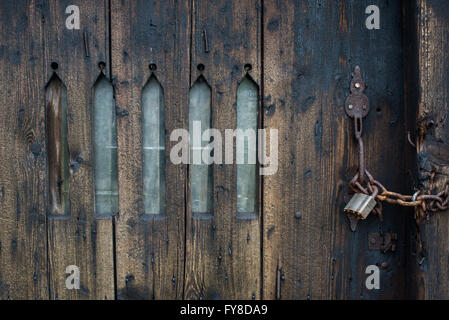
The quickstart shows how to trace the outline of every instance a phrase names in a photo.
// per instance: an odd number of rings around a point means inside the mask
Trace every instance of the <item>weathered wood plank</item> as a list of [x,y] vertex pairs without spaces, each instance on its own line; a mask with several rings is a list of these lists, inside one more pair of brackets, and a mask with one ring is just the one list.
[[42,47],[44,32],[42,19],[43,9],[34,1],[17,1],[13,2],[2,2],[0,13],[0,71],[1,75],[0,84],[0,130],[2,138],[0,144],[0,299],[48,299],[48,287],[46,235],[47,181],[46,172],[44,90],[46,80],[42,68],[45,60]]
[[[103,62],[109,66],[108,19],[108,1],[83,1],[77,2],[80,12],[80,30],[66,28],[66,20],[69,15],[65,13],[66,8],[73,3],[69,1],[59,1],[57,2],[44,2],[42,9],[42,18],[44,22],[45,66],[44,75],[47,82],[55,71],[59,77],[67,88],[67,112],[70,177],[69,186],[70,212],[66,215],[49,214],[48,222],[50,295],[51,299],[114,299],[113,233],[112,218],[97,220],[95,216],[93,172],[94,166],[92,133],[93,123],[93,87],[97,78],[100,74],[99,63]],[[77,265],[80,271],[80,290],[68,290],[65,283],[66,269],[70,265]],[[55,70],[51,67],[51,62],[56,62],[59,67]]]
[[[115,83],[115,95],[119,115],[117,121],[119,184],[119,213],[116,218],[117,288],[119,299],[182,299],[184,263],[185,165],[174,165],[170,160],[170,148],[178,142],[170,142],[170,133],[176,128],[187,128],[187,116],[190,55],[190,3],[186,1],[138,1],[126,2],[113,0],[111,4],[112,54],[112,71]],[[158,68],[154,72],[164,91],[166,138],[165,136],[166,178],[166,212],[159,217],[144,216],[142,169],[142,112],[141,107],[142,91],[152,72],[149,68],[150,63]]]
[[[190,212],[190,202],[187,210],[186,231],[186,258],[185,299],[261,299],[260,212],[256,212],[255,219],[237,219],[237,188],[236,165],[234,164],[213,164],[213,218],[203,220],[196,217]],[[243,1],[193,1],[191,84],[202,74],[211,88],[212,94],[212,127],[220,130],[224,140],[224,129],[236,129],[236,105],[237,87],[247,73],[244,66],[249,63],[252,68],[249,75],[261,89],[261,4],[259,0]],[[198,69],[199,64],[204,65],[204,72]],[[187,201],[191,201],[187,193]]]
[[[417,163],[418,175],[419,189],[428,191],[434,194],[442,191],[448,182],[449,168],[449,122],[448,111],[449,75],[448,52],[449,30],[449,5],[448,1],[426,0],[413,1],[408,7],[410,23],[414,25],[410,31],[416,31],[409,43],[415,43],[417,51],[416,56],[409,57],[408,64],[415,63],[417,70],[416,77],[410,79],[408,93],[416,92],[411,98],[416,99],[409,104],[411,120],[415,120],[417,109]],[[410,280],[412,284],[411,293],[412,297],[423,299],[449,299],[448,287],[449,279],[448,265],[449,247],[449,220],[448,211],[442,212],[431,213],[428,221],[421,221],[417,228],[412,229],[415,242],[411,252],[410,263],[412,275]]]
[[[352,299],[399,298],[404,296],[404,219],[400,208],[384,205],[384,222],[380,223],[374,215],[359,223],[356,234],[350,231],[348,220],[343,211],[345,194],[349,182],[358,167],[357,146],[354,139],[352,120],[347,117],[343,109],[344,102],[349,93],[350,75],[356,65],[360,66],[368,87],[365,91],[371,102],[371,110],[364,122],[364,135],[367,169],[392,190],[404,191],[403,148],[406,133],[403,127],[401,41],[401,30],[398,22],[401,16],[400,2],[380,1],[291,1],[265,1],[264,18],[264,123],[266,127],[279,129],[279,170],[277,174],[264,177],[263,203],[264,211],[263,249],[264,299],[276,298],[277,268],[281,270],[280,283],[280,299]],[[368,250],[368,233],[391,229],[400,237],[396,252],[385,254]],[[381,272],[381,289],[369,291],[365,286],[365,268],[372,264],[380,265],[386,261],[389,267]],[[372,3],[380,7],[381,30],[368,30],[365,26],[365,8]]]

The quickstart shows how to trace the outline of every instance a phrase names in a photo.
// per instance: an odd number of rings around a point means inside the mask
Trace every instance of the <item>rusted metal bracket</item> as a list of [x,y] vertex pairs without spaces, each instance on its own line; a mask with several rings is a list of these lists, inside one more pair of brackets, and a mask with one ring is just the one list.
[[348,116],[352,118],[358,117],[362,118],[366,117],[369,112],[369,100],[367,96],[363,93],[366,87],[365,83],[361,76],[360,66],[356,66],[352,75],[352,80],[350,85],[350,89],[351,93],[348,97],[345,102],[345,110]]
[[205,29],[203,29],[204,46],[204,51],[205,53],[209,53],[209,45],[208,41],[207,30]]
[[368,97],[363,93],[366,87],[365,83],[361,76],[360,67],[356,66],[352,75],[352,80],[350,85],[350,89],[351,93],[348,97],[345,102],[345,110],[348,116],[354,119],[355,129],[355,135],[357,139],[361,137],[362,131],[362,119],[368,115],[370,106]]
[[[356,66],[352,75],[352,79],[350,85],[351,94],[347,98],[345,102],[345,109],[346,113],[349,117],[354,119],[354,129],[355,137],[358,142],[359,148],[359,172],[356,179],[359,183],[364,183],[366,173],[362,135],[363,127],[362,122],[363,118],[367,116],[369,112],[369,99],[364,93],[366,85],[362,78],[361,74],[360,67]],[[369,208],[369,211],[364,215],[364,219],[370,213],[373,208],[372,205],[368,206],[364,206],[356,208],[351,205],[355,204],[354,201],[347,205],[344,211],[353,212],[363,208]],[[353,232],[355,232],[359,216],[350,214],[348,216],[350,223],[350,227]],[[375,200],[376,192],[370,192],[374,194],[367,196],[371,196],[371,200]],[[358,205],[365,204],[369,204],[373,201],[368,201],[365,203],[358,203]],[[354,210],[348,210],[350,209],[356,209]]]
[[376,233],[369,233],[368,238],[368,246],[369,250],[375,250],[380,251],[383,253],[385,253],[389,251],[394,252],[396,251],[396,242],[398,238],[396,233],[389,232],[383,233],[385,232],[380,232]]

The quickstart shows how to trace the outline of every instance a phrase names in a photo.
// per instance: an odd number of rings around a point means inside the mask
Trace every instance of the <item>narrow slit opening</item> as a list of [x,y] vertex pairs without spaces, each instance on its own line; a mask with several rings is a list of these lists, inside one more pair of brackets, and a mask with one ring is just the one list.
[[117,146],[116,123],[116,113],[112,85],[101,72],[94,86],[94,139],[95,193],[95,213],[97,217],[102,216],[112,216],[118,212],[118,186],[117,163]]
[[54,73],[47,85],[45,89],[46,103],[46,130],[48,158],[49,176],[49,213],[52,215],[69,215],[69,154],[67,136],[67,91],[65,86],[59,77]]
[[257,161],[257,141],[258,119],[258,88],[256,83],[247,75],[239,84],[237,90],[237,131],[241,136],[237,138],[237,195],[237,217],[243,219],[252,219],[258,217],[257,190],[258,186]]
[[190,197],[191,211],[194,217],[202,219],[206,213],[212,216],[213,208],[213,174],[212,165],[208,164],[203,161],[203,150],[207,155],[210,141],[202,141],[204,131],[211,128],[211,90],[204,77],[200,76],[195,82],[190,91],[189,100],[189,122],[190,144]]
[[144,206],[144,214],[148,216],[151,215],[159,215],[164,213],[165,209],[165,115],[164,96],[163,89],[156,77],[152,75],[142,90],[142,133],[143,155],[143,184]]

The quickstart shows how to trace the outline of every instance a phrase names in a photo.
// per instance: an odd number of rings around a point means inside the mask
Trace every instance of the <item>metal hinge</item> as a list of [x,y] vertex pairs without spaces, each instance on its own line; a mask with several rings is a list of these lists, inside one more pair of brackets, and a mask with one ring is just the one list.
[[396,250],[397,233],[388,232],[384,233],[385,232],[379,232],[377,233],[369,233],[368,238],[369,241],[368,246],[369,250],[378,250],[382,252],[383,253],[390,251],[395,252]]

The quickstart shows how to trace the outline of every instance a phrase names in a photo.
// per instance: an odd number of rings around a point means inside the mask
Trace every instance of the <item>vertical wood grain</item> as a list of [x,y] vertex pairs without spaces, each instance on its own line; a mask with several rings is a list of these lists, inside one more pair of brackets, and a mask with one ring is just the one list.
[[48,197],[47,182],[47,166],[45,148],[46,143],[45,128],[45,109],[44,88],[47,80],[43,71],[43,66],[46,62],[43,52],[44,24],[42,20],[44,9],[35,1],[17,1],[13,2],[2,2],[0,14],[0,130],[2,138],[0,142],[0,299],[48,299],[48,273],[46,239],[46,214]]
[[[174,129],[187,128],[190,49],[190,1],[124,1],[112,0],[111,4],[112,70],[115,86],[115,95],[118,113],[117,125],[119,185],[119,213],[116,218],[117,299],[182,299],[184,265],[185,165],[174,165],[169,159],[171,147],[178,142],[170,142],[170,134]],[[164,90],[165,118],[165,127],[166,199],[165,213],[158,215],[144,215],[142,169],[143,159],[142,146],[142,90],[153,72]],[[150,71],[149,64],[155,64],[156,70]]]
[[[342,107],[349,92],[350,75],[355,66],[360,65],[372,107],[363,130],[367,169],[390,190],[407,193],[417,188],[438,192],[447,184],[449,146],[447,52],[449,20],[449,5],[443,0],[419,0],[402,2],[383,0],[263,0],[235,1],[217,0],[122,1],[118,0],[2,1],[0,13],[0,150],[0,299],[275,299],[278,285],[281,299],[396,299],[400,298],[447,299],[449,241],[447,212],[435,213],[415,227],[412,210],[385,204],[383,223],[372,214],[352,233],[343,210],[348,183],[358,168],[357,145],[353,139],[353,121],[346,116]],[[168,155],[177,141],[169,141],[173,129],[188,128],[189,88],[202,74],[212,89],[212,127],[221,130],[236,128],[237,86],[248,73],[259,89],[259,125],[279,131],[279,171],[273,175],[257,178],[260,190],[257,216],[238,220],[236,165],[213,165],[213,213],[205,219],[198,219],[190,212],[188,166],[172,164]],[[99,62],[105,62],[104,73],[114,87],[117,116],[119,191],[119,211],[100,218],[95,216],[93,127],[93,87],[100,74]],[[160,215],[145,215],[143,193],[142,89],[153,74],[164,91],[165,119],[166,207]],[[49,211],[49,167],[46,120],[45,87],[55,71],[67,89],[70,213],[56,216]],[[368,233],[390,230],[398,234],[397,251],[384,254],[368,250]],[[380,270],[381,289],[369,291],[365,286],[365,267],[371,264],[388,266]],[[375,4],[381,9],[380,31],[365,28],[365,7]],[[65,7],[75,4],[81,8],[81,30],[67,30]],[[75,264],[80,268],[81,290],[66,290],[66,266]],[[417,155],[406,139],[408,130],[417,145]],[[251,71],[245,70],[244,64],[251,64]]]
[[[371,110],[364,122],[364,133],[366,164],[371,173],[392,190],[404,191],[403,147],[405,142],[404,113],[402,105],[402,80],[400,3],[391,1],[282,1],[266,0],[264,4],[264,123],[266,128],[279,128],[279,170],[277,174],[264,177],[264,205],[263,255],[264,299],[275,299],[277,282],[276,269],[280,270],[280,299],[354,299],[399,298],[404,297],[404,244],[407,239],[404,233],[403,213],[401,208],[384,204],[384,220],[382,224],[373,214],[366,220],[359,223],[355,233],[350,232],[348,219],[344,213],[344,197],[349,181],[357,170],[357,147],[354,139],[352,119],[347,118],[343,109],[344,102],[349,93],[350,75],[356,65],[360,66],[367,85],[366,93],[371,102]],[[389,231],[397,232],[399,239],[397,252],[384,254],[368,250],[368,232]],[[370,264],[379,265],[388,262],[388,268],[381,271],[381,289],[369,291],[365,286],[365,268]],[[365,26],[365,8],[372,4],[379,6],[381,15],[381,30],[368,30]]]
[[[48,215],[48,228],[50,299],[114,299],[113,238],[112,217],[107,217],[101,220],[95,219],[94,188],[94,165],[92,132],[93,124],[93,86],[100,73],[99,62],[109,65],[108,20],[108,1],[79,1],[75,4],[80,8],[80,29],[67,30],[65,21],[68,16],[64,10],[74,2],[64,1],[49,1],[42,4],[42,17],[44,33],[43,41],[45,62],[44,77],[48,80],[55,71],[67,89],[67,112],[70,180],[69,185],[70,213],[64,216]],[[66,269],[70,265],[77,265],[80,270],[80,290],[68,290],[65,283]],[[51,65],[53,61],[58,64],[57,70],[52,70]],[[85,47],[85,35],[89,48]]]
[[[234,160],[234,164],[213,164],[213,216],[209,219],[199,219],[194,217],[190,211],[190,204],[187,208],[186,233],[186,258],[185,299],[261,299],[261,258],[260,227],[261,215],[259,211],[253,219],[237,219],[237,195],[236,166]],[[261,2],[257,0],[245,1],[212,1],[194,0],[192,11],[192,44],[191,83],[195,82],[198,77],[202,74],[212,89],[212,127],[220,130],[224,140],[225,129],[236,129],[236,107],[237,87],[247,73],[244,68],[245,64],[251,64],[252,68],[248,75],[261,87]],[[204,64],[204,72],[198,69],[199,64]]]
[[49,192],[49,213],[61,215],[68,214],[68,168],[69,170],[68,159],[67,130],[67,109],[66,88],[60,79],[54,74],[46,87],[46,102],[46,125],[47,147]]
[[[448,83],[449,67],[448,53],[449,29],[449,5],[448,1],[426,0],[418,0],[413,2],[408,6],[410,23],[414,24],[413,28],[416,32],[410,41],[414,41],[416,46],[416,78],[409,80],[409,93],[417,92],[410,98],[411,120],[417,120],[417,167],[413,167],[414,172],[418,172],[416,187],[427,192],[435,194],[443,190],[448,182],[449,166],[449,130],[448,103],[449,87]],[[449,299],[448,289],[449,275],[448,267],[449,245],[449,235],[448,231],[449,221],[448,211],[431,213],[428,220],[422,218],[416,229],[411,229],[413,244],[410,259],[412,274],[410,281],[413,285],[411,292],[412,297],[422,299]],[[409,64],[415,62],[415,57],[410,57]]]

